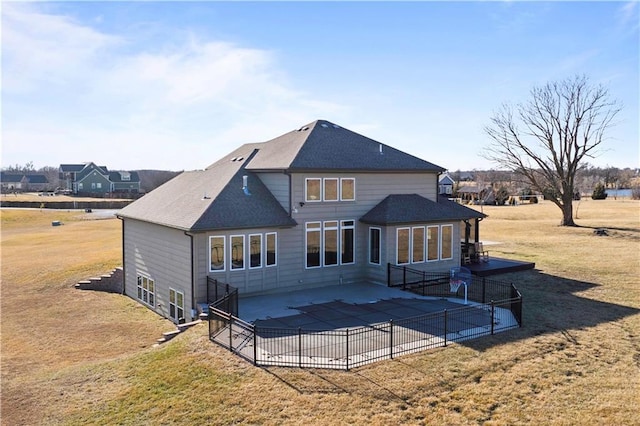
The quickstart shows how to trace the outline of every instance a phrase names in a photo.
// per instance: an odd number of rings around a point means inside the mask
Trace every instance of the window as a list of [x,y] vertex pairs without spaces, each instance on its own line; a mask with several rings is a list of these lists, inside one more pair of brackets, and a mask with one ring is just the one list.
[[380,247],[381,243],[380,238],[380,232],[381,232],[380,228],[369,228],[369,263],[380,265],[381,264],[380,253]]
[[413,227],[412,230],[412,263],[419,263],[424,262],[425,258],[425,248],[424,244],[425,236],[425,227]]
[[409,264],[410,242],[410,228],[397,228],[397,238],[396,245],[397,249],[396,264]]
[[427,261],[433,261],[438,260],[439,255],[438,251],[439,235],[439,226],[428,226],[427,229]]
[[258,268],[262,266],[262,234],[254,234],[249,236],[250,263],[249,266],[251,268]]
[[307,178],[306,183],[305,200],[308,202],[316,202],[321,201],[321,182],[322,182],[320,178]]
[[350,264],[354,263],[354,259],[355,233],[354,234],[355,226],[355,222],[352,220],[343,220],[340,225],[341,227],[341,257],[340,264]]
[[330,266],[338,264],[338,221],[328,221],[324,223],[324,266]]
[[225,236],[211,236],[210,239],[210,271],[225,271]]
[[355,201],[355,178],[341,178],[341,201]]
[[268,233],[265,235],[266,239],[266,267],[277,265],[277,233]]
[[150,306],[155,307],[155,285],[153,280],[145,276],[137,275],[137,299]]
[[79,183],[77,184],[78,186],[78,190],[82,190],[83,188],[83,183]]
[[324,194],[323,201],[338,201],[338,178],[324,178]]
[[305,201],[310,202],[316,202],[355,201],[355,178],[305,178]]
[[102,183],[98,182],[97,184],[96,182],[96,187],[97,189],[101,189],[102,187]]
[[91,189],[95,189],[96,187],[96,183],[92,182],[91,185]]
[[231,245],[231,270],[240,270],[245,268],[244,263],[244,249],[245,235],[236,235],[230,237]]
[[306,268],[320,267],[320,250],[321,228],[321,222],[308,222],[306,225]]
[[306,267],[310,268],[322,266],[334,266],[340,264],[351,264],[355,263],[355,220],[345,220],[341,221],[306,222]]
[[179,322],[184,319],[184,293],[175,290],[170,288],[169,293],[169,314],[170,318],[177,322]]
[[441,228],[441,257],[440,255],[441,260],[453,259],[453,225],[443,225]]

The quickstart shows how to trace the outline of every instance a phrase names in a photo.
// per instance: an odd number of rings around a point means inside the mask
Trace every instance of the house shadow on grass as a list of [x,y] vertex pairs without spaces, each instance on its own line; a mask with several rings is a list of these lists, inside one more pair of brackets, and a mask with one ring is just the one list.
[[[499,280],[513,282],[522,294],[523,298],[523,323],[522,328],[498,334],[490,338],[482,338],[461,342],[459,344],[479,350],[498,344],[525,339],[543,334],[561,332],[584,329],[616,321],[640,313],[640,308],[587,298],[578,294],[587,290],[596,289],[602,285],[545,274],[537,270],[528,271],[502,275]],[[630,305],[634,302],[629,300]]]

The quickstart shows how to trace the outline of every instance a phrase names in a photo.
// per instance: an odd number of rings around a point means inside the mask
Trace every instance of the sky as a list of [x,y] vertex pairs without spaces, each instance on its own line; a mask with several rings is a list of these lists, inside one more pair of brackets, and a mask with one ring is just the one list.
[[453,171],[500,168],[480,155],[491,141],[483,130],[500,106],[528,101],[532,87],[585,74],[593,85],[603,85],[622,107],[598,157],[587,161],[598,167],[639,167],[640,22],[638,2],[207,2],[1,2],[2,103],[2,167],[33,162],[35,168],[93,161],[114,170],[160,169],[177,170],[203,169],[243,143],[266,141],[318,119],[324,119]]

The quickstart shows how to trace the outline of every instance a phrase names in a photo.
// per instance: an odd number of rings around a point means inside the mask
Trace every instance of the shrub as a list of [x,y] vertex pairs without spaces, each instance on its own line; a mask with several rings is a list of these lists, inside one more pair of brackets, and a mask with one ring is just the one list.
[[496,191],[495,198],[496,205],[504,205],[509,198],[509,193],[506,187],[502,186]]
[[631,195],[631,199],[634,200],[640,200],[640,186],[636,186],[632,188]]
[[598,183],[600,184],[597,184],[592,194],[592,199],[597,200],[603,200],[607,198],[607,194],[604,186],[602,183]]

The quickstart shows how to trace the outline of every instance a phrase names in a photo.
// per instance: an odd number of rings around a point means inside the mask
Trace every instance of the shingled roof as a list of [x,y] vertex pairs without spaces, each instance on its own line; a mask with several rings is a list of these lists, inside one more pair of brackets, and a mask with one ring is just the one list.
[[[282,207],[257,176],[248,171],[244,167],[255,153],[255,144],[246,144],[204,170],[184,172],[121,210],[117,216],[141,220],[188,231],[202,231],[219,229],[296,226],[295,222]],[[247,195],[243,189],[243,178],[246,174],[247,178]]]
[[[118,216],[146,221],[185,230],[196,231],[265,227],[284,227],[297,225],[288,213],[254,173],[261,171],[287,171],[291,172],[314,171],[401,172],[443,172],[443,168],[388,146],[324,120],[318,120],[266,142],[246,144],[203,170],[183,173],[121,210]],[[250,195],[243,193],[243,176],[247,176]]]
[[437,202],[428,199],[416,194],[396,194],[388,196],[363,216],[360,219],[361,222],[378,225],[392,225],[444,221],[461,220],[487,217],[484,214],[454,202],[450,201],[445,197],[439,197]]
[[262,144],[258,153],[247,166],[247,170],[272,170],[276,169],[294,171],[332,170],[337,171],[414,172],[418,171],[441,172],[446,169],[344,128],[325,120],[317,120]]

